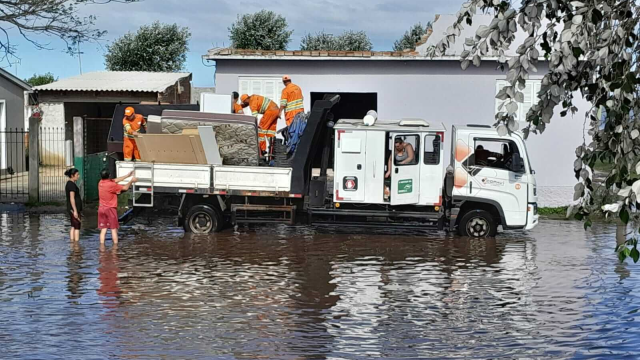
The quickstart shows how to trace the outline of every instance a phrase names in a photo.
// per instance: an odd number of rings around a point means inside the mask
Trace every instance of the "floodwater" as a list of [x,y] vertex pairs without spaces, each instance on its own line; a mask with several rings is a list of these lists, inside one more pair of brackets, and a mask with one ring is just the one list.
[[553,358],[638,358],[640,265],[619,264],[614,253],[617,229],[614,225],[597,225],[586,233],[578,222],[546,221],[530,233],[506,233],[493,240],[472,240],[439,234],[338,232],[334,229],[272,227],[242,228],[207,237],[186,236],[163,217],[149,226],[142,222],[122,230],[120,246],[100,249],[97,232],[84,230],[81,244],[70,244],[62,216],[0,214],[0,358],[53,359],[240,359],[271,358],[275,359],[442,358],[469,359],[506,358],[548,359]]

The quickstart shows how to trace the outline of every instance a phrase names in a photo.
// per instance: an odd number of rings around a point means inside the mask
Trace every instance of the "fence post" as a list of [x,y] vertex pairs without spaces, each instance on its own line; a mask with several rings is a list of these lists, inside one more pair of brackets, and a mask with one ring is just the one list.
[[39,144],[40,130],[40,117],[35,117],[33,116],[29,118],[29,169],[28,184],[29,202],[34,204],[39,202],[40,174]]
[[78,187],[80,188],[81,194],[84,194],[84,178],[85,174],[84,163],[84,120],[82,117],[73,117],[73,125],[74,133],[73,137],[74,155],[74,167],[79,170],[80,177],[77,183]]

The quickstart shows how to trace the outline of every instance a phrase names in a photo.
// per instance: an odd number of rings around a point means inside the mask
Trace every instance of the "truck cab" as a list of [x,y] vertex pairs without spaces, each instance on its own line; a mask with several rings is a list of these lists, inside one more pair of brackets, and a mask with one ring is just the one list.
[[495,235],[496,223],[507,229],[531,229],[538,224],[536,182],[523,137],[516,132],[503,136],[498,135],[496,129],[487,125],[468,125],[466,126],[453,126],[451,149],[451,167],[453,178],[451,223],[457,225],[459,233],[471,236],[481,236],[487,231],[489,236]]

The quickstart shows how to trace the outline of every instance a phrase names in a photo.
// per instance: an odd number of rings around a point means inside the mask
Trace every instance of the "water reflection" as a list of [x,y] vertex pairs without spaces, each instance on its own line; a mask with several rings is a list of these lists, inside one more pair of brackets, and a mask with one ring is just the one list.
[[[510,233],[488,241],[419,233],[344,233],[336,229],[265,227],[204,237],[188,237],[161,218],[152,228],[141,224],[124,230],[119,247],[100,247],[95,232],[85,231],[81,244],[68,244],[60,218],[30,217],[0,218],[0,300],[7,304],[1,314],[0,344],[12,355],[31,349],[35,358],[44,357],[53,348],[83,357],[89,357],[186,358],[457,358],[527,358],[620,356],[636,354],[630,344],[640,333],[634,325],[638,302],[633,290],[639,283],[632,266],[617,264],[613,250],[619,228],[601,225],[586,233],[574,222],[546,222],[530,234]],[[34,330],[53,336],[33,342]],[[60,340],[71,328],[77,341]],[[1,334],[16,334],[10,339]]]

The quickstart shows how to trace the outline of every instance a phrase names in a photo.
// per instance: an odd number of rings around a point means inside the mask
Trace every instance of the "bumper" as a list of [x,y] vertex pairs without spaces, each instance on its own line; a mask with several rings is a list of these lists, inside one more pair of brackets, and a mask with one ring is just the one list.
[[529,203],[527,209],[527,223],[525,227],[525,230],[530,230],[534,228],[534,227],[538,225],[538,220],[539,218],[537,208],[537,203]]

